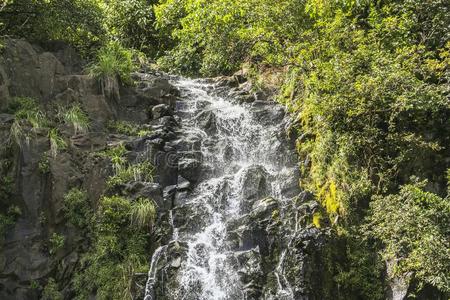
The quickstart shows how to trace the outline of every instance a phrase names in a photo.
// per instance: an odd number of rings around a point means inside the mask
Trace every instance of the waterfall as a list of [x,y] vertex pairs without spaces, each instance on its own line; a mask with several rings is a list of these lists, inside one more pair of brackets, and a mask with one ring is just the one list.
[[[248,299],[249,284],[243,283],[240,257],[260,252],[260,246],[234,242],[230,237],[230,226],[245,219],[254,207],[257,200],[273,196],[280,204],[288,201],[293,196],[286,192],[290,182],[297,186],[295,158],[292,149],[288,149],[283,141],[284,127],[283,123],[284,111],[276,105],[258,101],[254,103],[240,103],[224,89],[220,90],[213,84],[201,80],[177,79],[172,82],[181,91],[176,112],[182,119],[180,136],[193,142],[193,150],[201,153],[199,177],[193,188],[179,205],[191,213],[188,215],[175,212],[179,207],[170,212],[170,221],[174,228],[173,240],[185,245],[186,249],[175,279],[177,288],[171,291],[167,299],[205,300]],[[282,299],[293,299],[293,294],[289,284],[283,273],[283,267],[286,251],[282,251],[278,265],[272,270],[278,281],[278,290],[276,294]],[[170,251],[164,246],[157,249],[153,256],[147,282],[145,300],[154,300],[154,285],[159,280],[156,266],[164,251]],[[249,272],[260,272],[257,261],[249,266]],[[177,228],[177,218],[181,216],[187,225]],[[267,201],[266,206],[274,202]]]

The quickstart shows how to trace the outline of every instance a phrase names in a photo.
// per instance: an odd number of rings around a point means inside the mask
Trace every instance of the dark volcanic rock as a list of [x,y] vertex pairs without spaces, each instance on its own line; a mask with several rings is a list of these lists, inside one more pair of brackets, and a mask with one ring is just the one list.
[[242,191],[242,195],[241,210],[247,211],[251,208],[254,201],[261,198],[267,196],[268,190],[268,185],[267,181],[268,179],[268,175],[265,169],[261,166],[254,165],[250,167],[244,171],[241,179]]
[[161,117],[174,115],[171,109],[168,105],[164,104],[160,104],[155,106],[152,108],[152,117],[153,119],[157,119]]
[[[69,224],[64,211],[64,197],[71,188],[78,187],[86,190],[92,207],[97,207],[99,198],[107,192],[106,180],[113,172],[110,160],[97,153],[107,147],[124,143],[127,150],[127,159],[134,164],[149,159],[155,166],[155,182],[144,182],[137,178],[121,186],[117,192],[133,200],[142,197],[153,199],[157,206],[162,235],[171,233],[170,225],[166,222],[168,210],[172,209],[174,193],[169,197],[163,197],[163,190],[169,185],[176,185],[178,176],[177,149],[172,147],[165,148],[165,144],[177,138],[178,122],[172,115],[177,92],[164,75],[136,74],[137,86],[125,86],[116,78],[111,79],[111,90],[105,90],[97,80],[82,73],[83,62],[73,50],[62,44],[46,45],[55,52],[47,52],[22,40],[6,39],[0,58],[0,137],[4,143],[0,148],[0,178],[11,178],[13,185],[7,198],[0,197],[0,208],[2,215],[10,207],[16,207],[19,212],[14,224],[7,227],[5,237],[0,238],[0,299],[38,299],[41,291],[32,287],[37,284],[45,285],[49,277],[55,278],[66,299],[72,298],[69,284],[79,263],[81,249],[85,249],[87,245],[79,230]],[[25,126],[24,131],[29,134],[29,138],[19,140],[20,147],[13,145],[10,151],[6,142],[11,141],[9,132],[15,116],[1,112],[13,97],[32,97],[50,117],[56,120],[53,107],[79,104],[91,121],[89,132],[74,135],[71,128],[58,122],[51,126],[56,126],[67,145],[66,149],[60,149],[55,156],[49,155],[50,144],[47,129],[32,130]],[[106,124],[116,120],[132,122],[147,129],[160,126],[147,136],[136,137],[119,134],[108,134]],[[50,256],[48,242],[53,233],[64,235],[64,246],[54,254]],[[188,184],[180,181],[180,189],[188,189]],[[159,119],[151,122],[151,113]],[[155,239],[167,240],[167,236],[159,236]],[[3,168],[4,160],[9,167]],[[134,290],[140,293],[135,285]]]

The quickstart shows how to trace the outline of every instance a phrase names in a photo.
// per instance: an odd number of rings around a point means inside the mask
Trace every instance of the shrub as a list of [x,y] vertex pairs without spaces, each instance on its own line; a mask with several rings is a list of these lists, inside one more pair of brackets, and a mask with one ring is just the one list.
[[16,222],[16,221],[22,214],[21,208],[15,205],[11,205],[7,210],[6,213],[0,213],[0,247],[1,245],[4,237],[8,228]]
[[147,271],[149,262],[148,252],[149,248],[149,234],[147,230],[138,226],[133,226],[130,219],[133,209],[133,204],[128,200],[122,197],[116,196],[104,197],[100,199],[99,206],[94,218],[96,221],[93,231],[94,238],[91,251],[84,255],[81,261],[83,269],[77,273],[74,279],[74,284],[78,299],[85,299],[91,292],[95,292],[98,298],[103,299],[129,299],[130,297],[132,278],[135,272],[143,272]]
[[425,284],[437,287],[440,291],[450,292],[450,246],[448,237],[450,233],[448,225],[450,221],[450,202],[448,198],[444,199],[432,193],[423,191],[424,183],[417,183],[402,186],[399,193],[386,196],[376,196],[371,204],[371,214],[368,218],[366,229],[367,236],[373,237],[382,243],[383,247],[381,251],[384,261],[395,262],[392,272],[389,276],[394,277],[402,277],[411,272],[418,283],[419,290]]
[[32,289],[37,290],[41,288],[41,287],[38,281],[34,280],[31,280],[29,287]]
[[10,129],[9,138],[10,143],[15,143],[20,146],[24,140],[28,145],[30,136],[24,130],[22,122],[15,120]]
[[157,0],[118,0],[116,1],[108,1],[105,10],[105,24],[108,31],[114,40],[120,40],[125,46],[145,52],[146,54],[155,55],[159,51],[161,51],[159,42],[160,40],[158,35],[154,27],[154,21],[153,4],[157,3]]
[[14,224],[14,219],[12,216],[5,214],[1,214],[0,212],[0,235],[1,241],[5,235],[7,230],[9,226]]
[[33,99],[28,97],[14,97],[10,103],[8,103],[8,106],[6,110],[7,113],[14,114],[16,118],[21,119],[27,119],[30,114],[34,113],[39,111],[39,107],[37,102]]
[[84,54],[88,54],[88,50],[93,46],[103,40],[105,33],[102,27],[103,13],[101,8],[100,1],[92,0],[50,0],[46,1],[24,0],[7,1],[7,2],[2,1],[1,21],[4,25],[0,28],[2,34],[17,37],[25,38],[31,41],[47,42],[50,41],[64,41],[75,47]]
[[108,149],[100,153],[100,156],[105,157],[110,159],[112,164],[113,164],[113,168],[116,172],[125,166],[125,165],[127,161],[124,155],[128,152],[127,151],[123,143],[120,144],[114,147]]
[[38,168],[41,174],[48,174],[50,171],[50,165],[49,158],[47,153],[44,153],[41,157],[38,164]]
[[42,300],[63,300],[64,298],[62,294],[58,289],[58,286],[54,279],[55,278],[49,278],[49,279],[46,285],[43,290],[42,295]]
[[65,237],[64,236],[57,233],[53,233],[49,240],[49,251],[50,255],[55,255],[58,251],[59,250],[64,247],[65,239]]
[[38,105],[36,101],[30,98],[24,97],[15,97],[8,106],[6,112],[14,114],[15,120],[10,129],[10,141],[14,141],[17,145],[21,145],[24,140],[28,144],[31,137],[29,130],[25,128],[28,124],[32,126],[33,131],[40,128],[45,128],[48,126],[49,122],[45,114],[40,110]]
[[131,221],[132,225],[135,225],[141,227],[145,227],[150,228],[154,223],[156,216],[156,211],[155,206],[153,201],[143,198],[139,198],[136,202],[132,204],[131,213]]
[[93,212],[88,199],[87,192],[78,188],[72,188],[64,197],[64,205],[63,209],[68,220],[72,224],[78,228],[82,229],[86,229],[91,223],[91,219],[93,215]]

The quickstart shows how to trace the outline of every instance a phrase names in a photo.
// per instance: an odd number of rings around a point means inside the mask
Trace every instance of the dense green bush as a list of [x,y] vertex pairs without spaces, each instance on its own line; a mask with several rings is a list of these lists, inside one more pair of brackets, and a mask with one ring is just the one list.
[[46,285],[43,290],[42,295],[42,300],[63,300],[64,298],[62,294],[58,289],[58,286],[54,278],[49,278]]
[[150,134],[151,130],[140,125],[132,122],[122,121],[118,120],[120,121],[112,121],[108,122],[107,127],[108,125],[108,129],[114,132],[131,136],[145,136]]
[[450,231],[448,224],[450,223],[450,202],[448,197],[444,199],[432,193],[423,191],[424,184],[403,185],[398,194],[384,196],[377,196],[371,204],[372,213],[369,217],[367,235],[374,237],[383,244],[382,257],[387,261],[395,263],[389,276],[409,277],[405,274],[412,274],[413,279],[417,279],[419,290],[426,283],[436,287],[445,292],[450,292],[450,245],[449,241]]
[[121,41],[124,46],[139,50],[152,57],[156,55],[163,45],[161,43],[163,40],[155,29],[154,24],[155,19],[152,5],[158,1],[152,0],[119,0],[117,1],[105,1],[105,26],[112,39]]
[[143,162],[134,164],[129,164],[116,169],[115,174],[107,180],[107,185],[111,188],[132,181],[140,181],[151,182],[153,181],[154,167],[148,160]]
[[92,220],[91,219],[93,215],[93,209],[92,209],[88,199],[87,192],[78,188],[72,188],[64,197],[64,208],[65,215],[71,224],[72,224],[78,228],[85,230],[89,228],[86,228],[91,224]]
[[[150,233],[147,227],[135,226],[132,222],[133,211],[140,210],[135,208],[138,203],[133,203],[123,197],[115,196],[101,198],[98,209],[95,215],[94,232],[93,244],[90,251],[82,259],[82,270],[75,276],[74,283],[77,295],[77,299],[86,299],[91,292],[95,292],[100,299],[129,299],[133,274],[137,272],[144,272],[148,271],[149,256],[148,253],[150,238]],[[144,218],[147,220],[149,215]]]

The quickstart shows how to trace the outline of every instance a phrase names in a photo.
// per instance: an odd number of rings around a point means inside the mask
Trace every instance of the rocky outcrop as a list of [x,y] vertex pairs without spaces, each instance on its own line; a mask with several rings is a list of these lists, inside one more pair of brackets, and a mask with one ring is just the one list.
[[[15,97],[28,97],[34,99],[48,115],[53,115],[57,105],[65,106],[78,103],[91,120],[90,132],[75,134],[63,124],[54,124],[59,130],[68,147],[54,156],[47,155],[50,147],[47,130],[33,130],[31,137],[21,141],[19,146],[6,142],[11,139],[10,131],[15,116],[4,113],[0,115],[0,135],[4,142],[1,148],[2,179],[11,178],[12,185],[0,198],[0,207],[3,217],[8,214],[7,210],[13,207],[19,212],[13,223],[5,227],[5,235],[2,240],[0,258],[0,299],[37,299],[49,277],[55,278],[66,298],[70,298],[69,283],[80,258],[80,254],[88,246],[79,231],[69,224],[64,215],[63,200],[66,193],[73,187],[79,187],[87,191],[92,208],[96,207],[97,200],[106,191],[106,179],[112,173],[111,162],[106,158],[94,154],[110,146],[124,143],[128,151],[128,161],[137,162],[147,159],[153,163],[156,169],[153,183],[136,180],[118,189],[120,193],[132,199],[147,197],[154,200],[158,207],[159,223],[167,224],[167,211],[172,208],[172,202],[162,195],[165,187],[177,183],[178,165],[170,160],[177,159],[176,149],[168,145],[175,141],[178,124],[173,112],[177,91],[169,82],[167,77],[157,73],[137,73],[133,75],[136,86],[123,86],[118,79],[114,79],[119,89],[118,96],[103,92],[97,81],[82,72],[83,61],[69,48],[64,45],[55,45],[51,53],[22,40],[6,40],[0,60],[0,109],[4,110]],[[108,123],[119,120],[131,122],[137,126],[145,126],[150,133],[142,137],[117,134],[108,129]],[[64,245],[56,251],[50,251],[50,238],[56,233],[64,237]],[[170,225],[162,226],[155,233],[155,240],[164,240],[164,236],[170,233]]]

